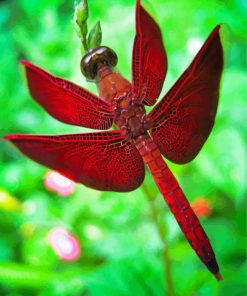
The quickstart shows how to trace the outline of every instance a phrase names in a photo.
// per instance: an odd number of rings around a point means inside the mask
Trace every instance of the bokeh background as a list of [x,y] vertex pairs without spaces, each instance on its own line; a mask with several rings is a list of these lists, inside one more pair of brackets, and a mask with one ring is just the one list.
[[[142,187],[131,193],[99,192],[71,182],[26,158],[7,142],[0,140],[0,294],[8,296],[31,295],[64,295],[68,296],[87,295],[167,295],[162,254],[163,246],[152,218],[150,204]],[[157,189],[149,173],[146,173],[145,183],[154,198],[153,205],[158,211],[159,221],[166,231],[167,246],[172,263],[171,269],[175,295],[223,295],[240,296],[246,294],[246,193],[247,133],[246,68],[247,64],[246,31],[247,26],[246,15],[247,6],[245,0],[209,0],[205,1],[171,0],[142,1],[161,26],[169,61],[169,67],[163,93],[167,91],[187,66],[212,29],[219,23],[224,23],[225,68],[221,88],[220,102],[215,126],[210,137],[195,160],[183,166],[169,164],[201,220],[215,250],[224,280],[219,284],[200,262],[184,238]],[[26,87],[23,70],[19,63],[19,59],[26,59],[61,77],[69,79],[96,93],[96,86],[85,81],[79,71],[80,45],[72,25],[73,1],[51,0],[7,0],[0,3],[0,136],[10,133],[49,133],[54,134],[88,132],[88,129],[63,124],[52,118],[32,100]],[[135,0],[89,0],[90,12],[89,26],[93,26],[97,19],[101,21],[103,33],[103,44],[112,47],[119,56],[118,70],[126,77],[130,79],[131,52],[134,35],[134,22]]]

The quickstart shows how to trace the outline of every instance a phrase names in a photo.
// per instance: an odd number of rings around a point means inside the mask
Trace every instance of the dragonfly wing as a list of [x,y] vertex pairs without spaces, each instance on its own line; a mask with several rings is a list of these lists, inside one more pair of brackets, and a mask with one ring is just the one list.
[[59,120],[66,123],[96,129],[100,129],[102,130],[110,128],[113,122],[113,115],[108,104],[93,94],[69,81],[56,77],[36,66],[26,61],[22,61],[22,63],[25,67],[28,86],[32,96],[50,115]]
[[159,26],[155,21],[140,4],[140,1],[137,1],[136,12],[136,33],[134,43],[132,59],[132,79],[134,94],[138,95],[140,96],[144,91],[145,95],[143,103],[150,106],[155,103],[162,89],[163,84],[167,69],[167,59],[165,50],[163,44],[161,32]]
[[53,136],[49,135],[9,135],[4,138],[9,140],[21,151],[26,155],[35,161],[54,170],[58,171],[67,177],[77,182],[79,182],[89,187],[99,190],[126,192],[136,189],[143,181],[144,177],[144,164],[140,155],[134,145],[124,140],[119,131],[111,131],[107,132],[103,132],[83,134],[77,134]]
[[220,82],[223,66],[223,51],[219,33],[220,26],[217,26],[211,33],[191,64],[185,71],[170,90],[148,115],[152,123],[151,134],[164,156],[175,163],[185,163],[190,161],[197,155],[210,133],[213,126],[218,104]]

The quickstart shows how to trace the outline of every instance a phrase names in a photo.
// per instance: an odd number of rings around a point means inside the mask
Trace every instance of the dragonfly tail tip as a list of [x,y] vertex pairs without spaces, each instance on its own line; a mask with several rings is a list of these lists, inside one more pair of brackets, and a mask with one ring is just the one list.
[[217,273],[213,275],[216,277],[217,281],[222,281],[223,279],[223,278],[220,272],[217,272]]

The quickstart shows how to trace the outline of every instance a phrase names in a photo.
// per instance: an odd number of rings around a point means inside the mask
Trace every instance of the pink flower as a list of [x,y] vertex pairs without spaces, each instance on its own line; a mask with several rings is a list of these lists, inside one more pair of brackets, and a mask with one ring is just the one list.
[[64,261],[75,261],[80,257],[81,253],[81,248],[79,240],[73,235],[66,230],[66,229],[57,227],[51,230],[48,235],[48,241],[52,248],[59,257],[60,258]]
[[45,176],[44,181],[45,187],[50,190],[55,192],[64,197],[66,197],[70,195],[74,192],[76,184],[75,182],[67,178],[59,173],[55,171],[49,171]]
[[206,198],[202,197],[196,199],[192,202],[191,206],[195,213],[198,217],[202,217],[206,218],[207,217],[211,214],[212,210],[212,206],[210,202]]

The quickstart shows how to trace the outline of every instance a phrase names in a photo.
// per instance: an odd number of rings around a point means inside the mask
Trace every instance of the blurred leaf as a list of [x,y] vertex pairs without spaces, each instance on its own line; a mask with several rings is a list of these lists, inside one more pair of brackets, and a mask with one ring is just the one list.
[[26,238],[22,246],[22,255],[23,261],[29,265],[36,267],[47,268],[47,270],[51,269],[53,266],[54,268],[58,261],[57,257],[49,245],[46,237],[48,232],[47,229],[43,229],[43,231],[39,230],[36,230],[33,234],[33,235],[28,238],[26,236]]
[[215,186],[224,191],[226,195],[236,198],[240,201],[244,198],[247,189],[245,180],[246,178],[247,156],[244,142],[240,134],[234,128],[230,128],[226,129],[223,129],[213,136],[208,144],[207,142],[207,150],[205,150],[197,157],[196,162],[197,166],[200,166],[200,172],[213,182]]
[[[95,295],[130,295],[128,296],[135,295],[160,295],[164,293],[164,288],[162,283],[163,273],[162,269],[156,258],[153,257],[144,259],[144,257],[138,257],[131,261],[119,261],[105,266],[98,271],[89,281],[88,287],[90,295],[94,296]],[[141,260],[141,264],[138,264],[136,260],[137,258]]]

